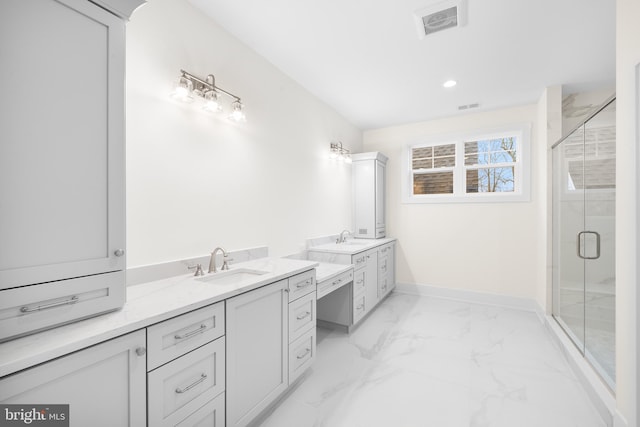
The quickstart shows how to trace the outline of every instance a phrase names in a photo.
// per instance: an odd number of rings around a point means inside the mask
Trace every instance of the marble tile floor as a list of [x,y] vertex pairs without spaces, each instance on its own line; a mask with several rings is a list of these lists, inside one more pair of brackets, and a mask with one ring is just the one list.
[[553,339],[534,313],[498,307],[435,298],[393,293],[351,334],[318,328],[317,360],[302,382],[290,392],[260,425],[264,427],[504,427],[601,427],[605,425]]

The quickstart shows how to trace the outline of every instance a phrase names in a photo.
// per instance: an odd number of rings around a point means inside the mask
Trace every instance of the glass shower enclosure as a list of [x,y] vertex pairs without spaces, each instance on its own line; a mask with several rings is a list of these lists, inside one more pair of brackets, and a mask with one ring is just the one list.
[[588,117],[583,123],[553,146],[553,299],[552,314],[584,356],[613,391],[615,387],[615,194],[616,184],[615,173],[616,157],[615,96]]

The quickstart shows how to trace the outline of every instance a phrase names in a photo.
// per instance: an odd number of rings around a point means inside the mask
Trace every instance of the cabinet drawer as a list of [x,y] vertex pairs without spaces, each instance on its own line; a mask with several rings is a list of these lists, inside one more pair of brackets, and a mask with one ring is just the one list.
[[225,331],[224,301],[210,306],[170,319],[147,328],[148,349],[147,358],[148,370],[152,370],[182,355],[223,335]]
[[353,292],[354,296],[359,294],[365,290],[365,271],[363,270],[359,270],[354,273]]
[[293,301],[307,294],[316,290],[315,283],[315,269],[310,270],[310,271],[299,274],[288,279],[289,298],[289,302]]
[[291,344],[290,343],[289,358],[289,384],[292,384],[305,370],[311,366],[316,356],[316,331],[314,327]]
[[391,285],[390,275],[388,274],[384,274],[386,275],[379,276],[378,279],[378,294],[379,298],[381,298],[390,291],[392,286]]
[[361,252],[363,253],[359,253],[352,256],[352,263],[354,266],[354,270],[357,270],[366,266],[367,260],[367,256],[366,252]]
[[148,373],[148,418],[150,427],[163,426],[175,426],[177,422],[182,420],[219,394],[225,389],[225,338],[222,337]]
[[387,255],[383,255],[385,256],[378,257],[378,278],[382,275],[387,275],[390,270],[390,257]]
[[366,294],[361,295],[354,298],[353,313],[353,324],[357,323],[366,313]]
[[379,258],[385,256],[387,256],[391,254],[393,249],[393,243],[389,243],[380,247],[379,246],[378,253]]
[[298,338],[311,328],[315,328],[316,322],[316,293],[311,293],[289,304],[289,342],[291,342]]
[[124,271],[101,274],[55,282],[10,289],[0,290],[0,342],[12,337],[29,333],[42,329],[92,316],[121,307],[125,302]]
[[224,392],[219,395],[182,421],[175,426],[177,427],[225,427],[225,394]]
[[317,298],[319,299],[337,289],[352,281],[353,281],[353,270],[350,270],[331,279],[321,282],[317,283]]

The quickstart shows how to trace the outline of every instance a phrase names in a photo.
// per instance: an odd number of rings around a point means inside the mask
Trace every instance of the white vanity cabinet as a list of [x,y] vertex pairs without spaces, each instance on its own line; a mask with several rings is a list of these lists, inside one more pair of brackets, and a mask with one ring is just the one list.
[[289,278],[289,324],[288,328],[289,348],[288,364],[289,368],[289,384],[293,384],[308,367],[312,365],[316,357],[316,332],[317,310],[315,269]]
[[377,151],[368,153],[359,153],[352,156],[353,203],[354,221],[354,236],[358,238],[381,238],[386,236],[385,201],[385,180],[387,157]]
[[226,397],[227,401],[226,416],[226,426],[231,427],[246,426],[275,400],[288,386],[288,357],[289,281],[285,279],[239,295],[226,300],[226,332],[227,358]]
[[[225,370],[226,347],[225,342],[225,314],[224,301],[187,313],[151,326],[147,328],[148,356],[148,399],[147,406],[149,427],[172,427],[178,425],[195,425],[202,420],[212,416],[216,421],[218,427],[224,426]],[[208,409],[201,410],[205,405]]]
[[[1,0],[0,5],[0,49],[3,65],[0,69],[0,168],[0,292],[0,340],[122,307],[125,296],[125,130],[124,124],[125,66],[125,16],[145,1],[139,0],[103,0],[104,9],[87,0]],[[119,10],[111,14],[107,9],[113,5]]]
[[353,298],[353,324],[357,324],[378,302],[378,294],[377,267],[378,263],[377,250],[375,248],[352,256],[352,263],[354,267]]
[[146,425],[146,381],[145,330],[139,330],[117,338],[113,339],[23,371],[5,377],[0,380],[0,401],[4,404],[69,404],[70,427],[101,426],[123,426],[138,427]]
[[378,263],[377,261],[378,272],[377,276],[378,294],[378,299],[384,298],[395,286],[395,246],[394,242],[378,247],[377,254]]

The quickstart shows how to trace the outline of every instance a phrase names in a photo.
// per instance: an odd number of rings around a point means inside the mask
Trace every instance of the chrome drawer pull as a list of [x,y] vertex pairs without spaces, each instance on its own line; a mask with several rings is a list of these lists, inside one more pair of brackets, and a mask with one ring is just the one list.
[[342,279],[339,279],[335,281],[334,280],[333,285],[336,285],[342,282]]
[[207,325],[205,324],[201,324],[199,328],[195,330],[181,335],[179,334],[174,335],[175,340],[176,339],[186,339],[194,336],[195,335],[202,333],[207,329]]
[[311,280],[307,280],[303,283],[299,283],[296,285],[298,289],[299,288],[305,287],[311,285],[312,281]]
[[297,359],[302,359],[308,355],[311,351],[311,349],[310,348],[306,348],[304,352],[301,354],[297,355]]
[[202,373],[200,378],[191,384],[182,389],[180,388],[176,388],[175,393],[176,393],[180,394],[188,391],[199,384],[203,382],[207,377],[206,373]]
[[46,304],[40,305],[33,308],[27,307],[29,306],[24,306],[20,308],[20,312],[24,313],[28,313],[40,311],[65,305],[69,305],[77,303],[79,301],[79,297],[74,295],[70,299],[62,301]]
[[297,316],[297,320],[301,320],[311,315],[311,312],[308,311],[304,313],[305,314],[299,315]]
[[356,310],[360,310],[364,309],[364,304],[362,304],[358,306],[357,305]]

